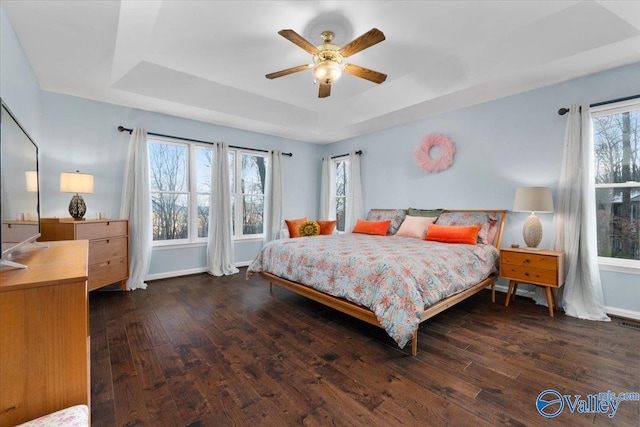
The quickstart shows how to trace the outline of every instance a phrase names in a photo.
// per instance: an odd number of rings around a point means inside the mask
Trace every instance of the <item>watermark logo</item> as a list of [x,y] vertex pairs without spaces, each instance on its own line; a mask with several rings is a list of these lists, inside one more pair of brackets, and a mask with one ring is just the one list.
[[564,408],[564,403],[563,396],[558,392],[554,390],[550,389],[544,391],[538,395],[536,402],[536,407],[539,413],[545,417],[550,418],[555,417],[561,413]]
[[610,418],[614,417],[621,402],[626,401],[640,401],[640,393],[634,392],[622,392],[617,394],[610,391],[587,395],[583,399],[581,395],[563,395],[559,392],[551,388],[540,393],[536,400],[536,410],[543,416],[547,418],[552,418],[558,416],[565,408],[569,409],[571,413],[593,413],[606,414]]

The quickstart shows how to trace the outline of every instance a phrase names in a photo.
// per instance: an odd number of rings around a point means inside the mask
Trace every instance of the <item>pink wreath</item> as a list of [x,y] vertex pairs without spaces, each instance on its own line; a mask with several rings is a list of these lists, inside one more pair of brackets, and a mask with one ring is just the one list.
[[[419,147],[415,151],[415,162],[420,169],[425,172],[436,173],[448,169],[453,163],[453,158],[456,151],[453,141],[445,135],[441,134],[430,134],[423,138]],[[431,149],[437,146],[441,147],[442,153],[439,158],[435,159],[430,156]]]

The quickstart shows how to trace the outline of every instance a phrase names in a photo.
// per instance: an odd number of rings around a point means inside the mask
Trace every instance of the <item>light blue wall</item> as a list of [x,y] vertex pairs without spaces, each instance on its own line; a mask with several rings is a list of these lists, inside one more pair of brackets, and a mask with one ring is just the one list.
[[[556,188],[560,173],[566,118],[557,114],[559,107],[567,107],[572,103],[587,104],[640,94],[640,63],[591,75],[483,104],[343,141],[324,147],[323,155],[336,155],[359,149],[364,151],[361,160],[364,214],[371,208],[497,208],[511,210],[516,186],[550,186]],[[413,152],[424,136],[433,133],[445,133],[454,140],[457,148],[454,165],[448,170],[435,174],[422,173],[414,164]],[[640,276],[606,271],[602,273],[605,301],[606,305],[640,313]],[[523,244],[521,227],[528,214],[509,212],[502,246],[514,243]],[[541,247],[550,247],[553,214],[539,214],[545,232]]]
[[[231,145],[267,150],[274,149],[293,153],[293,157],[284,157],[283,163],[285,190],[286,195],[284,212],[286,217],[297,217],[309,214],[318,210],[318,190],[315,185],[319,172],[320,146],[161,114],[44,91],[42,95],[43,103],[41,163],[42,167],[42,211],[44,216],[68,216],[69,195],[58,191],[58,179],[60,172],[77,170],[94,174],[94,193],[83,196],[87,205],[87,218],[95,218],[98,211],[106,212],[108,217],[119,217],[122,181],[130,134],[117,132],[117,126],[141,127],[153,132],[206,141],[224,141]],[[206,251],[203,244],[195,247],[154,249],[150,272],[152,278],[169,274],[194,272],[206,267]],[[235,242],[235,263],[246,263],[253,259],[261,247],[261,241],[252,240]]]
[[35,141],[39,142],[39,127],[41,112],[41,94],[40,87],[33,71],[26,57],[2,4],[0,4],[0,96],[25,129]]

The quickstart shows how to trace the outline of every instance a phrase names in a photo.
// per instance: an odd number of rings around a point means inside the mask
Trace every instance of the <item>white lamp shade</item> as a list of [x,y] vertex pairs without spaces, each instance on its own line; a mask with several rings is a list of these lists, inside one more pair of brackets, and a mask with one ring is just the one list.
[[37,192],[38,190],[38,175],[37,171],[25,171],[27,191],[30,192]]
[[518,187],[516,191],[513,211],[520,212],[528,212],[549,213],[553,213],[553,201],[551,188],[547,187]]
[[67,173],[62,172],[60,176],[60,192],[77,193],[84,193],[88,194],[93,193],[94,178],[93,175],[75,172]]

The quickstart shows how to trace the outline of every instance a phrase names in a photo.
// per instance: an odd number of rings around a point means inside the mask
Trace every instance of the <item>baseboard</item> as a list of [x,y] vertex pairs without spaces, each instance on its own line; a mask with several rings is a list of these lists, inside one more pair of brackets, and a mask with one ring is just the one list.
[[[206,267],[184,270],[173,271],[153,274],[148,275],[145,280],[149,281],[184,276],[188,275],[199,274],[207,271]],[[243,262],[234,263],[234,267],[240,268],[249,266],[253,261],[245,261]]]
[[153,274],[147,275],[146,280],[156,280],[176,277],[197,274],[202,273],[207,271],[207,267],[202,267],[204,268],[199,268],[184,270],[173,271]]
[[607,314],[618,317],[636,320],[640,320],[640,312],[624,309],[606,306],[605,305],[605,310]]
[[[516,292],[516,296],[517,295],[525,297],[533,298],[535,289],[524,289],[521,287],[519,287]],[[496,287],[496,292],[497,291],[505,293],[509,290],[507,285],[496,284],[495,289]]]
[[[640,312],[636,311],[613,307],[605,306],[605,312],[612,316],[636,320],[640,320]],[[526,297],[533,298],[534,294],[535,289],[517,289],[517,295]],[[496,284],[496,290],[502,292],[506,293],[509,286]]]

